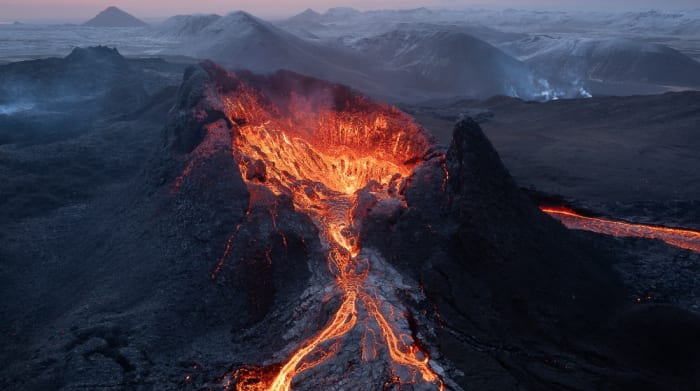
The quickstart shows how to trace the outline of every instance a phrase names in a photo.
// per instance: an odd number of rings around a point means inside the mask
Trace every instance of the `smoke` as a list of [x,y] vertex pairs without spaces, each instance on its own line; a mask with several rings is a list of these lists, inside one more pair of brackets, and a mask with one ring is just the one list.
[[535,95],[535,100],[541,100],[545,101],[575,98],[591,98],[592,95],[578,79],[570,82],[562,82],[555,84],[550,83],[550,81],[542,78],[537,80],[538,89]]
[[34,108],[34,103],[15,103],[13,104],[0,104],[0,115],[9,115],[30,110]]
[[30,110],[37,111],[44,111],[62,107],[66,104],[92,100],[98,96],[96,91],[86,88],[81,88],[81,83],[87,83],[87,81],[65,77],[58,77],[51,80],[39,80],[40,72],[32,73],[32,71],[8,72],[0,75],[0,114],[9,115]]

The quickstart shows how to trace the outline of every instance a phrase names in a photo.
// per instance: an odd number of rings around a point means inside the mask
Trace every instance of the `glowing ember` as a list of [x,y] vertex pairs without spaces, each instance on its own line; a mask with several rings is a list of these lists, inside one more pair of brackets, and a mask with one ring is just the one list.
[[[362,327],[362,359],[369,362],[379,357],[377,344],[383,342],[383,349],[388,353],[391,383],[400,385],[421,382],[434,385],[435,389],[444,389],[442,380],[430,365],[428,353],[420,348],[412,336],[402,333],[398,322],[406,317],[393,306],[383,300],[371,278],[373,258],[362,252],[358,233],[362,222],[357,213],[360,192],[369,193],[378,201],[391,201],[405,206],[401,193],[402,188],[431,145],[431,140],[405,115],[391,107],[374,104],[354,95],[338,96],[331,89],[315,92],[312,97],[299,96],[294,93],[272,104],[267,96],[258,90],[241,83],[234,90],[221,97],[227,117],[234,124],[232,150],[242,175],[250,190],[264,186],[275,194],[291,196],[295,210],[310,217],[319,228],[321,240],[326,249],[328,266],[342,295],[340,306],[327,324],[312,337],[299,343],[295,351],[281,364],[268,367],[248,367],[237,369],[229,379],[236,390],[290,390],[297,375],[319,365],[337,353],[346,335],[355,328]],[[358,314],[361,309],[371,321],[360,321]],[[216,270],[227,257],[225,253]]]
[[559,207],[540,207],[542,211],[561,221],[567,228],[585,230],[614,236],[625,237],[637,237],[662,240],[668,244],[693,251],[700,252],[700,232],[690,230],[630,223],[583,216],[567,208]]

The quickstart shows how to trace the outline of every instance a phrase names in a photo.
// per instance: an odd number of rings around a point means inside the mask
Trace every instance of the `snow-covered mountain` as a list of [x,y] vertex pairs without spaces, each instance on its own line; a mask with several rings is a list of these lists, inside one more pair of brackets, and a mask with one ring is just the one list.
[[645,35],[661,35],[693,37],[696,39],[700,38],[700,10],[686,11],[667,12],[656,10],[625,13],[610,24],[610,29],[618,29],[629,32]]
[[498,94],[534,99],[541,98],[553,93],[544,78],[536,75],[527,65],[504,53],[495,47],[481,40],[455,29],[400,29],[376,36],[360,40],[354,45],[357,51],[368,57],[382,61],[386,70],[393,75],[392,80],[396,82],[395,88],[405,88],[447,96],[451,95],[472,96],[486,96]]
[[[467,34],[459,28],[403,23],[395,25],[393,30],[371,34],[365,29],[349,39],[305,39],[289,31],[242,12],[235,12],[208,22],[203,16],[171,19],[158,29],[161,36],[176,37],[176,53],[202,58],[209,58],[233,68],[243,68],[266,72],[284,69],[347,84],[375,96],[406,99],[424,99],[447,96],[486,97],[499,94],[529,98],[551,97],[552,92],[547,82],[530,71],[527,66],[484,41]],[[365,16],[357,11],[343,8],[331,10],[323,15],[308,10],[294,18],[298,21],[314,27],[321,36],[325,20],[347,20]]]
[[587,96],[586,86],[593,84],[626,83],[644,87],[603,92],[623,95],[660,91],[671,88],[697,88],[697,66],[700,62],[700,11],[613,13],[532,11],[528,10],[443,10],[422,8],[405,10],[358,11],[351,8],[333,8],[323,13],[307,10],[286,20],[269,22],[243,12],[234,12],[224,16],[200,14],[174,16],[153,29],[118,28],[106,29],[69,25],[56,26],[0,25],[0,63],[29,58],[67,55],[73,47],[103,44],[116,47],[126,55],[183,55],[201,59],[211,59],[230,68],[245,68],[260,72],[285,69],[349,85],[373,96],[392,100],[429,99],[446,95],[479,98],[502,94],[529,98]]
[[685,52],[684,40],[700,40],[700,10],[676,11],[672,12],[656,11],[618,13],[612,12],[571,12],[509,9],[503,10],[473,9],[437,9],[385,10],[360,12],[352,9],[342,8],[330,10],[322,14],[309,10],[289,19],[278,22],[278,25],[301,36],[315,37],[319,39],[340,38],[351,40],[366,35],[374,35],[393,30],[398,24],[431,24],[439,26],[465,29],[466,32],[497,46],[501,44],[523,38],[527,34],[574,34],[587,37],[599,36],[643,39],[659,43],[663,43]]
[[368,92],[374,92],[375,83],[369,79],[367,62],[346,50],[320,45],[301,38],[274,25],[244,12],[239,11],[228,14],[220,18],[201,16],[168,20],[158,31],[159,36],[173,38],[174,42],[172,53],[213,60],[233,69],[247,69],[259,72],[271,72],[281,69],[285,69],[325,79],[348,84]]
[[404,10],[386,10],[361,12],[350,8],[341,7],[330,9],[322,14],[310,9],[292,17],[275,23],[284,29],[302,37],[323,41],[338,41],[345,44],[351,44],[360,39],[389,32],[407,26],[414,28],[424,25],[430,25],[440,29],[448,28],[461,30],[478,38],[493,42],[499,42],[521,38],[521,34],[503,32],[485,26],[479,22],[466,22],[460,18],[455,18],[453,13],[423,8]]
[[192,15],[177,15],[169,18],[157,27],[155,35],[164,38],[177,39],[191,37],[199,33],[205,28],[221,18],[221,15],[211,14],[194,14]]
[[542,46],[527,57],[526,62],[541,73],[564,79],[576,78],[583,81],[625,83],[639,83],[673,87],[700,87],[700,63],[674,49],[662,45],[621,38],[609,39],[577,38],[542,38],[537,42]]
[[[673,87],[692,88],[697,85],[695,74],[700,53],[700,11],[663,12],[659,11],[618,13],[516,10],[448,10],[426,9],[366,11],[340,8],[321,14],[310,10],[278,23],[280,27],[315,42],[352,48],[373,58],[388,59],[390,69],[414,75],[411,83],[438,89],[446,83],[462,91],[486,89],[493,91],[495,85],[506,85],[510,95],[518,95],[524,90],[531,91],[550,85],[549,92],[562,96],[572,96],[571,92],[576,91],[585,96],[588,92],[585,85],[609,82],[627,83],[612,89],[597,90],[602,93],[631,94],[662,91]],[[482,53],[483,45],[476,45],[465,36],[475,37],[495,46],[516,59],[524,61],[525,65],[506,60],[492,52],[489,56]],[[384,52],[412,45],[426,45],[426,51],[414,48],[396,58]],[[482,65],[500,75],[496,78],[478,77],[475,72]],[[387,39],[386,47],[378,50],[376,42]],[[519,83],[512,83],[510,75],[520,75]],[[454,76],[450,83],[440,80],[449,74]],[[466,43],[462,46],[456,42],[459,35]],[[505,63],[509,64],[504,74],[499,74]],[[665,74],[662,69],[672,70],[673,75]],[[437,78],[425,77],[432,72]],[[474,52],[472,56],[459,53]],[[438,42],[441,38],[450,42]]]

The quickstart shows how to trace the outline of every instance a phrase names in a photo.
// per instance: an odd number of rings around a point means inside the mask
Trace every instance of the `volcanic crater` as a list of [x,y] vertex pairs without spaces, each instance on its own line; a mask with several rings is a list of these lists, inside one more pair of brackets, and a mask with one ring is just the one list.
[[[227,388],[242,390],[290,390],[294,379],[315,368],[316,376],[323,378],[324,362],[331,360],[342,350],[347,353],[346,344],[359,344],[361,363],[357,367],[372,367],[383,360],[374,385],[367,382],[363,388],[374,389],[377,383],[397,386],[420,383],[416,389],[444,389],[442,367],[430,361],[429,354],[420,334],[411,324],[415,319],[398,297],[398,290],[413,296],[415,301],[426,300],[416,282],[406,280],[384,261],[381,252],[363,249],[360,233],[363,219],[372,208],[396,211],[407,207],[403,194],[415,168],[429,158],[444,159],[444,155],[426,131],[414,124],[410,118],[393,107],[374,103],[344,87],[322,83],[287,73],[281,73],[266,79],[247,74],[248,80],[217,70],[224,79],[225,89],[217,88],[210,97],[223,112],[227,123],[231,125],[231,152],[251,197],[247,214],[257,206],[271,211],[273,230],[279,233],[284,247],[288,247],[287,234],[278,227],[280,197],[292,201],[287,213],[301,214],[311,220],[317,229],[326,264],[309,263],[313,275],[332,276],[334,281],[330,289],[318,289],[317,295],[337,296],[339,304],[327,323],[306,339],[291,342],[292,351],[284,361],[263,368],[246,366],[234,370],[229,376]],[[234,231],[211,278],[216,279],[229,260],[236,236]],[[345,378],[368,380],[354,373],[357,369],[348,368]],[[175,184],[178,188],[191,172],[186,168]],[[276,262],[269,247],[266,253],[268,267]],[[294,389],[305,389],[302,381]],[[423,326],[432,329],[434,321]],[[352,388],[362,389],[359,383]]]
[[[235,329],[245,331],[234,337],[240,350],[220,382],[226,390],[382,389],[461,389],[467,385],[460,365],[470,344],[464,338],[465,321],[489,328],[488,334],[521,344],[511,331],[514,326],[524,334],[563,333],[589,329],[615,305],[615,277],[608,267],[574,251],[580,245],[563,227],[540,212],[515,185],[476,123],[466,120],[457,124],[450,148],[442,147],[407,115],[390,106],[374,102],[348,88],[283,71],[265,77],[247,72],[231,73],[207,61],[188,71],[165,132],[171,196],[207,205],[200,193],[209,189],[235,206],[211,278],[245,307]],[[558,261],[565,253],[571,261],[564,264]],[[548,318],[559,317],[556,329]],[[457,336],[461,342],[446,342]],[[524,308],[539,307],[534,313]]]

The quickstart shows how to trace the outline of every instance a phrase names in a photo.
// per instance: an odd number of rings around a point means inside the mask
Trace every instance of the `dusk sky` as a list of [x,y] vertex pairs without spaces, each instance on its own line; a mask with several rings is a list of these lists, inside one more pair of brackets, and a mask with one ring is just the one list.
[[583,2],[579,0],[455,0],[358,0],[352,1],[332,0],[283,1],[269,0],[246,1],[228,0],[154,0],[150,1],[136,0],[0,0],[0,20],[16,19],[20,20],[53,19],[88,19],[107,6],[114,5],[141,18],[167,17],[178,14],[197,13],[215,13],[222,14],[236,10],[244,10],[261,17],[274,18],[290,16],[310,7],[322,13],[330,7],[341,6],[350,6],[362,10],[371,9],[412,8],[416,7],[451,8],[477,7],[490,8],[514,7],[519,8],[566,9],[619,10],[700,8],[698,0],[666,0],[662,2],[657,0],[590,0]]

